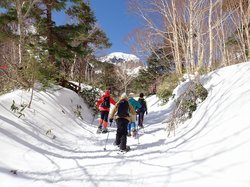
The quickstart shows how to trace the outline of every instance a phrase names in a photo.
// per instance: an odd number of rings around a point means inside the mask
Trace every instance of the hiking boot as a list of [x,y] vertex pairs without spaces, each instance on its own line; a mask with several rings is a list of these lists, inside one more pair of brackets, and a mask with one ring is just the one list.
[[102,132],[102,125],[99,125],[97,131],[98,134]]
[[132,132],[132,137],[136,137],[137,133],[138,132],[134,129]]
[[113,145],[119,147],[120,145],[121,144],[117,144],[115,140],[113,143]]
[[107,133],[108,132],[107,128],[104,128],[102,131],[102,133]]
[[143,125],[139,125],[138,124],[139,128],[144,128],[144,126]]
[[130,146],[126,146],[126,148],[124,149],[120,149],[121,152],[126,152],[130,151]]
[[129,138],[131,135],[130,131],[127,135]]

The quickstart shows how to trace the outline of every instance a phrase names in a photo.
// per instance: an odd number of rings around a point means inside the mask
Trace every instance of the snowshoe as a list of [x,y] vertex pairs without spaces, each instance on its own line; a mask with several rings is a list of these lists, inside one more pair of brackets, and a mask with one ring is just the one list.
[[114,140],[113,145],[119,147],[121,145],[118,144],[117,146],[116,141],[115,142]]
[[101,129],[97,129],[96,133],[99,134],[103,131]]
[[126,152],[130,151],[130,146],[126,146],[126,149],[122,150],[121,148],[120,151],[125,153]]
[[136,138],[137,136],[137,132],[138,131],[134,130],[132,132],[132,137]]
[[145,127],[142,125],[138,125],[139,128],[142,129]]
[[102,133],[107,133],[108,131],[105,127],[102,131]]
[[95,133],[100,134],[102,131],[102,126],[98,126],[97,132]]

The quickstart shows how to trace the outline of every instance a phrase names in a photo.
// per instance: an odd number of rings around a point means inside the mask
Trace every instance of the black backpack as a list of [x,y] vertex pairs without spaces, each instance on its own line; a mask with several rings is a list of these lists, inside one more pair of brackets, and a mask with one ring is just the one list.
[[139,101],[141,105],[140,111],[145,112],[147,109],[146,104],[146,100],[145,102],[144,98],[139,98],[138,102]]
[[120,101],[118,105],[117,116],[120,117],[128,117],[129,115],[129,104],[127,100],[124,99]]
[[104,100],[101,105],[102,108],[110,108],[110,97],[105,97]]

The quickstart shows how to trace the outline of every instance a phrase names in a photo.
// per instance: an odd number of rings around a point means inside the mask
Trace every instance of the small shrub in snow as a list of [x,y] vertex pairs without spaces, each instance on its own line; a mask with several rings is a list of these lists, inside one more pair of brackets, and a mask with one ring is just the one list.
[[48,129],[46,132],[46,136],[47,136],[52,139],[55,139],[57,137],[52,133],[52,129]]
[[18,114],[19,115],[18,118],[22,117],[20,116],[25,116],[23,113],[24,109],[28,106],[24,104],[19,105],[21,106],[20,107],[16,106],[16,104],[14,100],[13,101],[13,102],[10,109],[12,110],[10,111],[14,111],[13,112]]
[[77,105],[76,109],[73,110],[75,111],[73,111],[77,118],[78,117],[82,119],[83,119],[83,118],[81,114],[81,109],[82,109],[81,105]]
[[172,114],[172,116],[168,124],[167,130],[168,130],[169,135],[171,131],[174,131],[177,125],[178,124],[183,122],[192,117],[193,112],[197,109],[197,105],[206,99],[208,93],[206,89],[203,87],[201,83],[192,81],[190,85],[184,93],[177,98],[176,103],[176,107]]
[[195,88],[195,93],[197,93],[196,96],[197,94],[197,98],[195,99],[199,100],[199,98],[201,102],[205,100],[208,94],[207,90],[205,89],[201,83],[196,83]]
[[178,79],[177,75],[172,75],[165,78],[165,79],[160,86],[159,86],[157,91],[157,95],[163,102],[164,103],[168,102],[169,98],[173,96],[172,95],[174,89],[178,84]]
[[96,109],[95,105],[97,101],[100,96],[100,92],[99,89],[93,88],[87,88],[89,89],[84,89],[79,93],[81,97],[85,100],[86,104],[95,111]]

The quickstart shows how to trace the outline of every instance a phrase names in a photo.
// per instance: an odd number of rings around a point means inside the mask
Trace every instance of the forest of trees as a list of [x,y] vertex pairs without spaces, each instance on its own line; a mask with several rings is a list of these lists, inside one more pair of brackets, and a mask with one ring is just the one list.
[[162,59],[166,59],[165,63],[175,63],[175,70],[177,74],[181,75],[185,72],[192,73],[212,70],[218,67],[225,66],[249,60],[250,38],[249,32],[250,6],[250,0],[185,0],[181,1],[173,0],[154,0],[150,1],[144,0],[129,0],[129,6],[131,11],[137,14],[143,19],[145,24],[143,29],[135,30],[131,37],[131,41],[138,47],[134,48],[139,52],[149,54],[153,56],[157,56],[159,60],[158,62],[161,63]]
[[[129,77],[111,64],[101,63],[95,57],[96,50],[107,48],[111,45],[105,33],[97,26],[95,17],[88,0],[0,0],[0,65],[9,67],[0,69],[0,92],[3,93],[15,88],[33,89],[37,81],[45,86],[65,80],[72,80],[80,83],[85,82],[104,88],[108,86],[121,89],[155,93],[159,90],[167,93],[173,86],[168,87],[164,90],[158,88],[162,85],[166,86],[166,82],[175,82],[185,73],[199,74],[208,72],[217,68],[249,60],[250,40],[249,25],[250,13],[250,0],[171,0],[127,0],[129,11],[138,15],[143,21],[145,27],[136,29],[128,35],[127,41],[131,43],[134,51],[139,56],[145,55],[148,68],[141,70],[137,78]],[[53,17],[54,11],[63,12],[70,20],[63,25],[57,25]],[[95,75],[94,70],[101,69],[101,74]]]
[[[53,82],[58,82],[62,79],[69,79],[81,82],[87,77],[86,72],[91,71],[91,67],[89,67],[89,62],[92,61],[95,63],[95,58],[94,54],[95,50],[105,48],[110,46],[109,40],[101,29],[97,27],[94,14],[89,5],[89,3],[82,0],[74,0],[70,1],[64,0],[2,0],[0,3],[1,10],[0,19],[0,64],[9,67],[1,70],[1,82],[0,90],[7,90],[14,87],[32,88],[37,81],[47,85]],[[54,11],[59,11],[65,13],[70,20],[70,23],[66,23],[58,26],[52,16]]]
[[226,66],[242,62],[248,61],[250,57],[250,37],[249,33],[250,19],[250,0],[184,0],[180,1],[176,0],[154,0],[150,1],[144,0],[129,0],[128,6],[130,11],[138,15],[144,21],[144,27],[135,30],[128,36],[127,41],[133,46],[133,50],[138,54],[147,56],[148,70],[145,74],[152,80],[148,82],[149,87],[157,88],[157,92],[165,98],[166,92],[170,93],[169,89],[173,89],[178,81],[184,73],[190,73],[198,76],[211,71],[217,68]]

